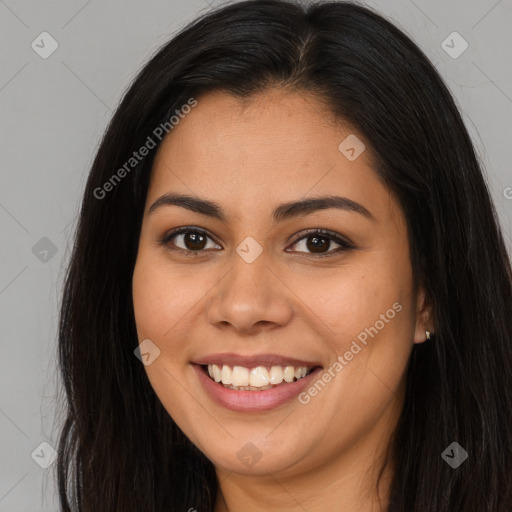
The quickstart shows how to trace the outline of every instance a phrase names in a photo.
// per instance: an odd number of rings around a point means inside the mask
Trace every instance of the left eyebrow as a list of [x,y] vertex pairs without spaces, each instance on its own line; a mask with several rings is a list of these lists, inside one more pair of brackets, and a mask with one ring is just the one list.
[[[324,197],[310,198],[303,200],[289,202],[281,204],[273,210],[272,215],[273,221],[276,223],[295,217],[307,215],[319,210],[334,208],[360,214],[370,220],[375,222],[376,220],[369,210],[362,205],[348,198],[339,196],[322,196]],[[164,206],[175,205],[209,217],[215,218],[225,223],[227,222],[227,218],[221,207],[215,202],[194,196],[174,193],[170,193],[162,196],[155,201],[148,210],[148,214],[152,213],[156,210]]]

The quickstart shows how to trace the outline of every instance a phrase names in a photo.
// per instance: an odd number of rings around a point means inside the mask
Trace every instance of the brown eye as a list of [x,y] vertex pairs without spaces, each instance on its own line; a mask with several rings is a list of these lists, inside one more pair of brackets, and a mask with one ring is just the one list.
[[331,240],[326,237],[319,237],[315,236],[306,238],[307,241],[306,245],[307,249],[314,253],[321,252],[321,253],[330,248]]
[[[352,244],[344,240],[334,233],[325,230],[315,229],[304,234],[293,243],[292,247],[298,245],[306,250],[305,251],[301,250],[297,251],[313,254],[317,254],[321,256],[326,255],[326,256],[346,250],[354,248]],[[331,249],[332,244],[336,244],[338,248]]]
[[183,234],[183,242],[186,247],[186,249],[191,250],[200,250],[205,248],[206,242],[207,237],[200,233],[192,232],[187,233]]
[[189,228],[180,228],[175,230],[164,237],[160,242],[172,250],[182,251],[188,254],[199,253],[206,249],[212,248],[207,246],[209,240],[212,240],[213,248],[220,248],[221,247],[214,243],[211,237],[201,230]]

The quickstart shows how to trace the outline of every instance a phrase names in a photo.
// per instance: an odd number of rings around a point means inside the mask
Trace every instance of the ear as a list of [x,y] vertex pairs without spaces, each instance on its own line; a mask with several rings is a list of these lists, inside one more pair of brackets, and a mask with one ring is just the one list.
[[416,321],[415,328],[414,343],[422,343],[427,341],[426,331],[429,331],[432,335],[435,331],[433,313],[433,305],[428,301],[423,285],[419,286],[419,287],[416,299]]

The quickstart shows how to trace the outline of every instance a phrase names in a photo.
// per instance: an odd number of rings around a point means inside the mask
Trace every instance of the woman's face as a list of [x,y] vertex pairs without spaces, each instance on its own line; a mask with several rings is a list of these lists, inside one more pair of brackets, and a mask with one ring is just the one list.
[[[148,364],[144,366],[152,387],[169,414],[193,443],[220,469],[240,474],[287,476],[324,471],[349,463],[356,467],[382,452],[402,407],[405,368],[414,342],[424,341],[427,326],[422,289],[414,293],[406,225],[399,206],[372,169],[369,141],[346,126],[338,125],[311,95],[273,90],[244,102],[220,91],[200,97],[197,105],[176,125],[157,151],[146,203],[133,282],[133,296],[138,339]],[[214,382],[199,364],[216,363],[225,381],[272,388],[238,391]],[[323,208],[299,204],[326,196],[343,198]],[[315,372],[294,383],[287,382],[302,365]],[[191,195],[198,203],[165,201],[160,198],[170,195]],[[189,230],[161,242],[173,229],[189,226]],[[328,230],[330,234],[306,233],[314,228]],[[202,205],[203,200],[218,206]]]

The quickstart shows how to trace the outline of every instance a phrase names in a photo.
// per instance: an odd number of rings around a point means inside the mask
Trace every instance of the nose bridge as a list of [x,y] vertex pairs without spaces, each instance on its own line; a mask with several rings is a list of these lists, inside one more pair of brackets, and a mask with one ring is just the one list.
[[209,303],[208,318],[212,324],[227,323],[240,330],[252,330],[257,323],[271,323],[278,324],[288,321],[290,310],[282,284],[275,276],[271,269],[271,261],[261,246],[257,247],[254,240],[245,239],[233,253],[230,270],[218,284]]
[[239,303],[239,307],[250,308],[261,313],[265,305],[270,302],[271,287],[268,279],[273,275],[270,271],[268,267],[270,263],[267,255],[262,250],[260,254],[255,256],[255,250],[251,243],[242,242],[237,248],[232,257],[231,267],[231,271],[228,275],[223,287],[222,296],[228,300]]

